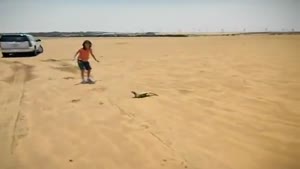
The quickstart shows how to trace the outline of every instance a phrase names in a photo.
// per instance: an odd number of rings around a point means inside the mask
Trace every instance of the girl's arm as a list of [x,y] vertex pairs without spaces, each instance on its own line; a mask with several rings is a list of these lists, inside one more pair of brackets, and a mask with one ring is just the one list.
[[90,48],[90,52],[95,61],[100,62],[96,59],[95,55],[94,55],[92,50]]
[[79,49],[74,56],[73,60],[77,60],[76,59],[79,53]]

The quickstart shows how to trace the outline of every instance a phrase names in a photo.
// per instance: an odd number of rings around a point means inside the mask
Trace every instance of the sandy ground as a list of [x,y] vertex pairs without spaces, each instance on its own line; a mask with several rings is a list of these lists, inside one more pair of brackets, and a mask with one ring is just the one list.
[[[79,73],[75,63],[70,60],[81,45],[83,38],[43,39],[45,53],[36,57],[14,58],[0,58],[0,65],[0,169],[183,169],[300,169],[300,36],[237,36],[232,37],[164,38],[91,38],[95,54],[102,57],[100,64],[92,61],[93,77],[98,82],[93,85],[81,85]],[[130,90],[143,91],[153,91],[160,96],[141,99],[133,99]]]

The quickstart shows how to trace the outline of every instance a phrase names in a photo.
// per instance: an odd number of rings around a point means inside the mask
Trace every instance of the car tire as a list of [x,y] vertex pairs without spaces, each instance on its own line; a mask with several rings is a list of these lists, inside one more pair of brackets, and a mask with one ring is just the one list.
[[9,53],[2,53],[3,58],[4,57],[8,57],[9,55]]
[[38,52],[35,46],[33,53],[32,51],[30,54],[30,55],[35,56],[39,55],[38,54]]
[[40,54],[44,52],[44,50],[42,46],[40,46],[38,50],[38,54],[39,52]]

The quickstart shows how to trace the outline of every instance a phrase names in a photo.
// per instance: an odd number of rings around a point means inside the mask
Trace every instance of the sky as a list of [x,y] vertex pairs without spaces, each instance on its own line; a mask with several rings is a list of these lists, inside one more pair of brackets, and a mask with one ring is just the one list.
[[6,33],[11,32],[36,32],[59,31],[94,31],[117,32],[223,32],[238,32],[245,31],[249,32],[262,31],[292,31],[290,30],[300,31],[300,0],[0,0],[0,32]]

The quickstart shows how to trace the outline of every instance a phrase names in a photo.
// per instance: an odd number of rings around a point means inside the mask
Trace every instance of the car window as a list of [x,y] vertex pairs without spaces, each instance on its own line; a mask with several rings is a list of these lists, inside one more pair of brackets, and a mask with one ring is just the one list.
[[11,35],[7,36],[9,35],[4,35],[3,37],[3,34],[0,40],[0,41],[5,42],[21,42],[28,41],[28,38],[25,36],[15,35]]

